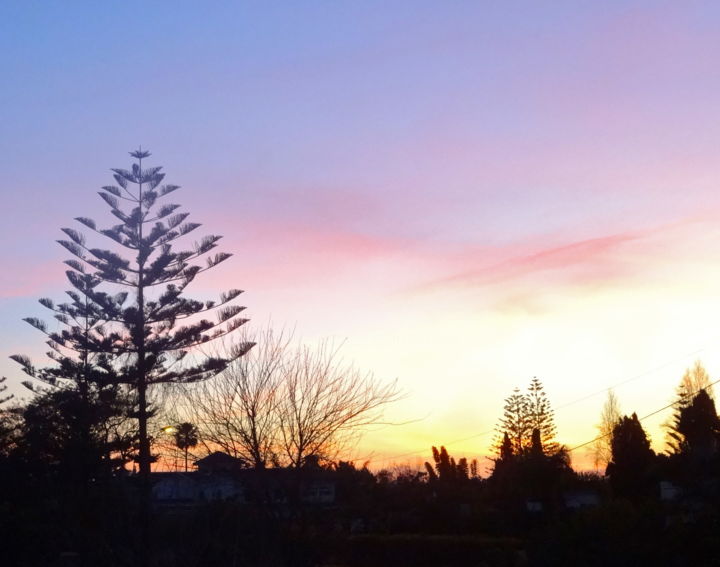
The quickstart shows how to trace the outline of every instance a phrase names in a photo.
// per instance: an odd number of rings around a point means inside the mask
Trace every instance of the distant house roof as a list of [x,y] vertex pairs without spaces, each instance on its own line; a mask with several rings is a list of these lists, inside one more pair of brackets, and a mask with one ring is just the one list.
[[205,472],[209,473],[220,472],[231,472],[239,470],[246,467],[247,463],[244,459],[235,457],[223,452],[218,451],[194,462],[197,467],[199,472]]

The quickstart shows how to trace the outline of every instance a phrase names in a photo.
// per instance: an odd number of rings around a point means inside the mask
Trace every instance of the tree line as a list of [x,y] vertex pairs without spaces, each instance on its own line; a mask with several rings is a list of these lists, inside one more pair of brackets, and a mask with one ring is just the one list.
[[[51,324],[31,316],[24,320],[46,336],[48,364],[37,366],[25,355],[12,355],[25,373],[31,397],[22,403],[12,401],[0,379],[0,533],[14,536],[0,550],[8,558],[3,564],[49,565],[62,561],[127,565],[235,564],[242,555],[251,564],[315,564],[330,551],[315,539],[317,533],[337,533],[337,552],[347,564],[363,564],[356,546],[361,533],[376,565],[387,564],[399,540],[408,554],[417,545],[415,564],[437,564],[448,546],[469,546],[488,564],[518,564],[527,551],[536,564],[553,564],[578,545],[571,537],[589,537],[600,528],[612,534],[617,522],[634,520],[650,542],[657,533],[646,519],[672,526],[671,536],[685,537],[688,517],[720,521],[720,427],[708,374],[699,362],[682,377],[667,427],[667,453],[656,455],[636,414],[622,415],[617,397],[610,391],[591,450],[597,467],[605,466],[604,476],[574,472],[567,448],[558,442],[552,407],[539,378],[533,378],[525,391],[516,389],[506,398],[493,443],[489,477],[478,461],[452,457],[442,445],[431,447],[431,458],[420,471],[407,467],[376,471],[341,460],[365,427],[378,422],[386,405],[401,397],[396,382],[385,383],[343,360],[338,345],[325,341],[311,348],[272,328],[247,332],[238,289],[230,289],[212,301],[191,298],[194,279],[230,258],[230,254],[216,251],[221,237],[213,234],[185,243],[200,226],[166,198],[180,187],[164,183],[162,168],[143,164],[151,154],[137,149],[130,169],[112,169],[115,183],[99,191],[115,222],[104,228],[85,216],[75,220],[95,235],[110,241],[110,248],[97,248],[77,229],[65,228],[59,244],[71,254],[65,274],[70,287],[63,302],[41,297],[40,304],[52,314]],[[259,498],[243,505],[220,503],[177,517],[155,510],[152,498],[153,470],[167,469],[172,451],[180,452],[180,470],[190,471],[194,457],[222,451],[262,479],[279,470],[292,472],[296,485],[318,473],[335,483],[338,500],[333,510],[293,507]],[[584,516],[568,516],[568,494],[589,494],[599,509]],[[609,535],[606,548],[582,558],[586,564],[625,564],[610,553],[623,538]],[[685,504],[660,507],[662,482],[682,492]],[[427,540],[381,538],[400,534],[441,534],[455,537],[431,547]],[[538,533],[569,544],[564,548],[548,546]],[[269,555],[250,561],[262,541]],[[180,538],[182,530],[192,530],[196,538]],[[650,552],[641,546],[634,559]]]
[[[103,186],[99,194],[116,223],[104,226],[85,216],[74,220],[110,246],[96,247],[79,229],[63,227],[64,238],[57,241],[70,255],[65,274],[70,287],[63,302],[43,297],[38,302],[52,314],[51,324],[33,316],[23,319],[46,337],[48,364],[37,366],[24,354],[11,355],[29,378],[23,384],[34,394],[25,404],[6,405],[1,415],[0,438],[6,494],[11,501],[20,488],[29,502],[34,491],[39,509],[50,504],[43,498],[71,498],[61,506],[79,514],[91,513],[84,505],[128,489],[133,493],[127,519],[136,529],[137,540],[131,546],[137,564],[150,564],[153,525],[151,466],[157,460],[163,434],[173,430],[175,445],[183,452],[187,468],[188,450],[200,442],[208,450],[226,450],[256,468],[288,466],[299,468],[308,461],[331,460],[358,429],[377,420],[383,406],[399,396],[395,383],[385,384],[343,362],[333,344],[325,343],[316,348],[290,346],[289,338],[266,330],[257,339],[239,331],[249,321],[241,316],[245,308],[237,303],[242,291],[234,287],[215,299],[201,300],[191,297],[194,279],[229,259],[232,254],[216,251],[221,236],[212,234],[192,239],[200,224],[190,221],[179,205],[167,200],[180,186],[165,183],[162,167],[145,165],[151,153],[141,149],[129,153],[134,160],[129,169],[112,168],[114,184]],[[131,469],[134,473],[129,487],[116,484]]]

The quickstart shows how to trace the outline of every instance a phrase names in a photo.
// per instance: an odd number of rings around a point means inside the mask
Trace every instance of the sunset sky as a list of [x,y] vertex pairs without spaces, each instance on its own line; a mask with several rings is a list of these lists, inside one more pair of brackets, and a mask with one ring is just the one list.
[[[232,286],[244,289],[251,325],[293,328],[307,342],[327,337],[344,342],[345,357],[383,380],[397,380],[406,397],[385,412],[388,423],[370,430],[353,455],[379,466],[430,458],[430,446],[445,444],[452,455],[474,457],[487,454],[505,397],[538,376],[555,408],[560,442],[572,447],[592,439],[608,386],[614,386],[623,410],[643,416],[668,404],[684,369],[700,358],[715,381],[720,376],[720,5],[713,2],[411,2],[3,2],[0,6],[0,187],[6,220],[1,225],[0,370],[17,393],[21,372],[6,356],[20,351],[38,357],[44,350],[41,335],[20,320],[27,315],[46,316],[38,297],[63,297],[65,251],[54,242],[77,215],[113,222],[96,190],[112,181],[109,169],[131,164],[127,152],[141,145],[154,153],[149,163],[164,166],[168,181],[183,186],[176,198],[209,233],[224,234],[223,248],[235,257],[194,284],[199,298]],[[656,448],[661,450],[664,413],[645,421]]]

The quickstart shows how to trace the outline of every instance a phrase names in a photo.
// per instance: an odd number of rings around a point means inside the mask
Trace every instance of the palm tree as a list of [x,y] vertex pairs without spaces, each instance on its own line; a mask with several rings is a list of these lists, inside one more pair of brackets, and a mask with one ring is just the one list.
[[178,425],[174,434],[176,447],[177,447],[184,452],[185,472],[188,472],[188,449],[197,446],[199,441],[197,428],[193,423],[185,422]]

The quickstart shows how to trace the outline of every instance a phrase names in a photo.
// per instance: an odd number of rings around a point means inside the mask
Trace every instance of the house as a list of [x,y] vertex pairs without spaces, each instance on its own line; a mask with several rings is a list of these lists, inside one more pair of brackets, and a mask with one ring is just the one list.
[[195,462],[198,471],[188,473],[176,472],[153,473],[152,497],[156,506],[167,508],[179,508],[197,506],[207,502],[230,501],[242,503],[261,502],[285,509],[293,503],[311,506],[330,506],[336,502],[336,484],[335,473],[321,468],[296,469],[274,468],[260,470],[248,468],[245,461],[222,452],[216,452]]
[[223,452],[217,451],[207,456],[194,462],[194,464],[197,468],[199,473],[205,474],[224,473],[236,473],[243,469],[247,468],[248,464],[244,459],[232,456]]
[[230,501],[245,502],[245,489],[242,483],[237,479],[227,475],[207,475],[197,479],[197,499],[201,501]]
[[197,495],[197,485],[192,473],[171,473],[155,473],[151,475],[152,485],[152,499],[155,504],[163,507],[176,508],[189,507],[194,505]]
[[245,502],[245,491],[238,479],[225,475],[203,475],[196,473],[187,473],[169,472],[167,473],[153,473],[152,478],[152,499],[156,506],[164,508],[185,508],[212,501],[228,501]]

